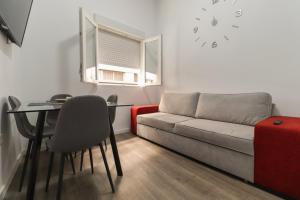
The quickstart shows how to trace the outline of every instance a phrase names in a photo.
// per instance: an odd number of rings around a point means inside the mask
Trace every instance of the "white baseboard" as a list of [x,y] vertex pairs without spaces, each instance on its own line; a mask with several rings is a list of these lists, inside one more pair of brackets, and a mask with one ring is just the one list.
[[21,152],[17,157],[17,158],[13,166],[12,165],[12,169],[10,173],[9,175],[8,173],[8,178],[6,183],[1,187],[0,192],[0,199],[4,199],[5,196],[14,177],[22,161],[23,153],[25,152]]
[[125,128],[124,129],[120,129],[113,131],[116,133],[114,134],[118,134],[129,133],[131,131],[130,128]]

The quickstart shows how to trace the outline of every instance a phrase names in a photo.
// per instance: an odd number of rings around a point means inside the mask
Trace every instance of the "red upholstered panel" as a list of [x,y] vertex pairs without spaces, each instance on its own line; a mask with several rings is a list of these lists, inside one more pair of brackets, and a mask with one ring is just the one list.
[[133,106],[131,109],[131,129],[132,133],[137,134],[137,115],[151,113],[158,112],[159,105],[146,105],[144,106]]
[[[254,141],[255,155],[255,183],[270,189],[274,191],[279,192],[296,199],[300,199],[300,118],[286,117],[271,117],[259,123],[255,128],[255,137]],[[284,124],[278,125],[273,125],[274,120],[282,120]]]

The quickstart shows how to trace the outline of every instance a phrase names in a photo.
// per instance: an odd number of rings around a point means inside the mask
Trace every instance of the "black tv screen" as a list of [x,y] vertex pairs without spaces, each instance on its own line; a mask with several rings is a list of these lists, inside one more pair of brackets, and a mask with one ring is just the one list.
[[27,23],[33,0],[0,0],[0,18],[1,28],[7,35],[10,40],[20,46],[21,48],[23,40],[27,24]]

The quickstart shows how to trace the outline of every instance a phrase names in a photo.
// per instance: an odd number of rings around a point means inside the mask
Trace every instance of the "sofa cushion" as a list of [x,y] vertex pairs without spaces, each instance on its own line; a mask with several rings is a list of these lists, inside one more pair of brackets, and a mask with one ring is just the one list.
[[137,120],[138,124],[141,124],[149,126],[160,129],[166,131],[172,132],[175,126],[175,123],[182,122],[192,119],[194,119],[189,117],[171,114],[166,113],[162,113],[158,112],[159,113],[152,113],[148,114],[138,115]]
[[223,122],[210,120],[200,119],[194,119],[188,121],[182,122],[175,125],[174,133],[190,138],[196,139],[197,140],[226,148],[233,150],[250,155],[254,155],[253,145],[254,131],[254,127],[250,126],[243,125]]
[[213,120],[242,124],[246,125],[255,126],[259,122],[271,116],[272,108],[272,99],[270,95],[266,93],[250,93],[246,94],[201,94],[199,98],[196,115],[196,118],[208,119]]
[[194,117],[196,112],[199,95],[199,93],[164,93],[162,96],[159,107],[159,111],[161,112],[174,114],[179,115]]

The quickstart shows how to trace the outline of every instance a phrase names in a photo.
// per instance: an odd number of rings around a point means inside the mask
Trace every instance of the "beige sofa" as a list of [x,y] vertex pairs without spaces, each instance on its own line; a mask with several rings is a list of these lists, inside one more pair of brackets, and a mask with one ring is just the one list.
[[266,93],[226,94],[184,93],[166,93],[162,95],[158,113],[139,115],[137,119],[137,135],[180,153],[188,156],[251,182],[254,182],[254,130],[255,126],[258,122],[271,116],[272,108],[272,99],[270,95]]

